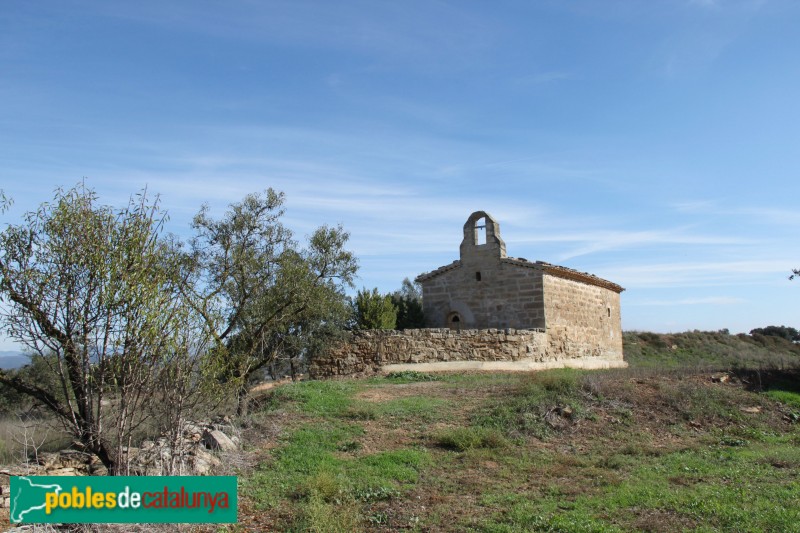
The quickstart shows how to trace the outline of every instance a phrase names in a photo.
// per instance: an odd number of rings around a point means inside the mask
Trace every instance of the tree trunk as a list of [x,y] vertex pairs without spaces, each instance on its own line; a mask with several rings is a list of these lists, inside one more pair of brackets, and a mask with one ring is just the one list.
[[241,417],[248,415],[249,405],[249,392],[247,386],[242,386],[239,390],[237,394],[237,416]]
[[118,462],[109,451],[105,444],[96,442],[91,442],[91,439],[87,437],[88,443],[87,449],[96,455],[100,460],[103,465],[107,468],[109,477],[110,476],[120,475]]

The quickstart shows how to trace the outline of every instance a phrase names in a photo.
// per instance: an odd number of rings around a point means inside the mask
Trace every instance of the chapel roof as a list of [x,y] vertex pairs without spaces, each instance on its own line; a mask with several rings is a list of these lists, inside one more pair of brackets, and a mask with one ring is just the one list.
[[[499,259],[500,262],[524,268],[530,268],[543,271],[543,273],[553,276],[580,282],[605,288],[618,293],[625,291],[623,287],[610,281],[589,273],[580,271],[567,267],[556,265],[542,261],[537,261],[533,262],[523,258],[504,257]],[[423,282],[434,278],[444,273],[455,269],[461,267],[462,263],[460,260],[456,260],[451,263],[438,268],[430,272],[419,275],[414,281]]]

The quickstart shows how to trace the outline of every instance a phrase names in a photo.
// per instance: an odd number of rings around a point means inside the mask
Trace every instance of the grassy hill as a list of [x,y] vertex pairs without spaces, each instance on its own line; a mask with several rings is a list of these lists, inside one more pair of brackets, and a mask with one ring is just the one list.
[[557,531],[794,530],[800,522],[800,377],[797,346],[784,341],[714,333],[691,332],[673,335],[626,333],[624,342],[630,369],[591,372],[559,370],[529,374],[401,374],[369,379],[295,383],[272,389],[248,422],[250,468],[241,468],[240,526],[244,529],[311,531]]
[[679,368],[710,369],[785,367],[800,364],[800,346],[780,337],[742,334],[732,336],[725,330],[714,332],[695,331],[673,334],[660,334],[645,332],[626,332],[623,336],[625,358],[633,368]]

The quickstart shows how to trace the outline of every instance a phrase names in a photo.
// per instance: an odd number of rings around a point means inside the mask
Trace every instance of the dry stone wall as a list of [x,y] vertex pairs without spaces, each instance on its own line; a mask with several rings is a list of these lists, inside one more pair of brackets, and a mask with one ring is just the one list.
[[[448,369],[443,363],[453,363],[452,369],[458,368],[455,363],[472,362],[488,363],[484,368],[504,368],[500,363],[509,363],[505,368],[514,369],[512,363],[519,363],[518,368],[534,368],[536,364],[542,364],[541,368],[556,366],[600,367],[623,366],[621,348],[618,356],[607,352],[605,359],[588,354],[575,352],[560,332],[550,335],[542,330],[493,329],[452,331],[448,329],[420,329],[400,331],[370,330],[353,332],[348,339],[312,361],[308,370],[312,378],[371,374],[378,372],[390,365],[422,365],[439,364],[439,368]],[[602,364],[576,364],[588,359],[603,359]]]

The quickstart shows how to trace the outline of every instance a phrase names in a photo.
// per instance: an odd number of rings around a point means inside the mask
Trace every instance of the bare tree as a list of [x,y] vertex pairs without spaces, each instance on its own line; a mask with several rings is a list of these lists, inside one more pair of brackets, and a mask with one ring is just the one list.
[[95,192],[81,184],[67,191],[58,190],[53,201],[26,215],[24,224],[10,225],[0,236],[0,318],[9,336],[49,362],[58,386],[57,390],[2,372],[0,382],[36,399],[52,411],[85,450],[97,455],[112,475],[124,472],[126,445],[130,444],[131,435],[170,397],[164,393],[164,381],[174,380],[175,372],[186,372],[186,360],[195,360],[205,347],[192,306],[187,306],[173,249],[161,236],[165,215],[144,191],[132,199],[123,210],[100,205]]

